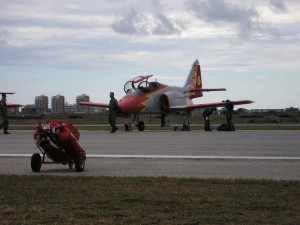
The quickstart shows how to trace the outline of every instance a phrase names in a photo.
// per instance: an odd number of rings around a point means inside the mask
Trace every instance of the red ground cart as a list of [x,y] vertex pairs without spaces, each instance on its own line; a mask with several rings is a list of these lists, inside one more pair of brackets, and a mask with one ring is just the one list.
[[[42,156],[38,153],[34,153],[31,158],[31,167],[33,172],[39,172],[42,164],[61,164],[66,165],[68,164],[70,169],[72,169],[74,164],[77,172],[82,172],[85,167],[86,154],[84,150],[79,143],[80,134],[76,128],[72,125],[66,122],[55,121],[51,121],[44,124],[41,123],[37,125],[33,136],[37,146],[41,152]],[[46,161],[46,157],[52,160],[53,161]]]

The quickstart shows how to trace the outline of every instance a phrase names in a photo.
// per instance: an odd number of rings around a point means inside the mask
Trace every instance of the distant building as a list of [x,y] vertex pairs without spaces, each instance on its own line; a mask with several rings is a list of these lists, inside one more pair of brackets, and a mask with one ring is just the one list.
[[65,105],[65,97],[61,95],[56,95],[51,98],[51,112],[54,113],[64,113]]
[[77,109],[76,104],[70,104],[66,103],[65,106],[65,110],[64,108],[65,113],[76,113],[77,111]]
[[8,114],[19,114],[19,107],[9,107],[8,110]]
[[77,110],[75,111],[82,113],[88,113],[89,111],[89,107],[87,106],[83,106],[78,103],[81,102],[90,102],[90,97],[88,95],[84,94],[77,96],[76,99],[76,108]]
[[253,113],[265,113],[269,112],[269,109],[251,109],[250,111]]
[[[35,105],[34,105],[36,109],[36,113],[48,114],[47,113],[49,109],[48,106],[48,97],[44,95],[40,95],[42,96],[36,96],[35,99]],[[27,110],[26,108],[25,110]]]
[[26,105],[21,109],[21,113],[24,114],[36,114],[40,113],[40,109],[38,110],[35,105]]
[[281,113],[286,111],[283,109],[251,109],[250,112],[255,113],[267,113],[272,112]]
[[299,108],[289,107],[291,108],[286,108],[285,112],[290,113],[295,113],[295,114],[299,113]]

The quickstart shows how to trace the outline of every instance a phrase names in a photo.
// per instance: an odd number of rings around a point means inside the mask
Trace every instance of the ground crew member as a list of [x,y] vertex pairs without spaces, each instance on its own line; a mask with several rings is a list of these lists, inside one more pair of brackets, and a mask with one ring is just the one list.
[[6,99],[6,94],[4,93],[2,93],[2,98],[0,102],[0,110],[2,118],[2,123],[0,125],[0,129],[4,128],[4,134],[11,134],[8,131],[9,122],[8,121],[8,113]]
[[110,133],[114,133],[118,128],[116,126],[116,119],[119,109],[118,103],[114,96],[114,93],[112,92],[110,92],[110,97],[111,99],[109,103],[109,116],[108,120],[110,125],[111,125],[112,131],[111,129]]
[[227,99],[225,105],[226,110],[227,108],[226,117],[227,123],[229,128],[232,130],[234,129],[233,127],[232,118],[234,105],[232,101],[231,103],[231,101]]
[[210,127],[210,116],[213,112],[217,110],[217,108],[215,107],[209,107],[204,110],[202,115],[203,115],[205,121],[204,124],[204,130],[207,131],[212,131]]

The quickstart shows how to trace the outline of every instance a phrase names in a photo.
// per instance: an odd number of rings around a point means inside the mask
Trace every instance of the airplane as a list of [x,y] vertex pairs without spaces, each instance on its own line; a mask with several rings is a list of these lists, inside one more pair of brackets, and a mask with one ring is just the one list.
[[[161,127],[168,127],[170,124],[168,116],[171,114],[176,114],[186,116],[186,118],[183,124],[183,128],[187,128],[189,131],[190,123],[190,118],[194,109],[198,109],[210,107],[225,107],[225,101],[212,103],[193,104],[192,99],[204,96],[202,92],[221,91],[226,91],[226,88],[203,88],[202,85],[201,69],[198,59],[193,64],[183,87],[170,86],[154,81],[148,81],[148,79],[154,75],[144,75],[135,77],[127,81],[124,86],[125,96],[118,101],[120,109],[119,112],[119,116],[124,116],[133,115],[133,122],[135,126],[137,126],[139,131],[143,131],[145,129],[145,125],[143,121],[139,120],[139,114],[161,114]],[[108,104],[102,103],[84,102],[80,102],[81,105],[108,108]],[[240,100],[231,102],[235,105],[249,104],[254,102],[250,100]]]
[[[21,107],[24,105],[18,104],[7,104],[7,107],[12,107],[10,108],[15,107]],[[4,94],[9,95],[15,94],[15,92],[0,92],[0,95]]]

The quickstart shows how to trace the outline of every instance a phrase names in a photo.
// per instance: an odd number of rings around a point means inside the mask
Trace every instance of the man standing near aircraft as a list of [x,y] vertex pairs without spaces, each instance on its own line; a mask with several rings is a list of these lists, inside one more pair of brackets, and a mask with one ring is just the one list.
[[210,107],[206,108],[203,112],[203,116],[205,121],[204,124],[204,130],[207,131],[212,131],[210,127],[210,116],[213,112],[217,110],[217,108],[215,107]]
[[116,126],[116,119],[119,109],[118,103],[114,96],[114,92],[110,92],[110,97],[111,99],[109,103],[109,117],[108,119],[112,129],[110,132],[110,133],[114,133],[118,128]]
[[8,115],[6,99],[6,94],[4,93],[2,93],[2,98],[0,102],[0,110],[2,118],[2,123],[0,125],[0,129],[4,128],[4,134],[11,134],[8,131],[9,122],[8,121]]
[[232,117],[234,105],[232,101],[231,103],[231,101],[227,99],[225,104],[225,108],[227,109],[226,115],[226,119],[227,121],[228,127],[230,130],[234,131],[234,127],[232,121]]

